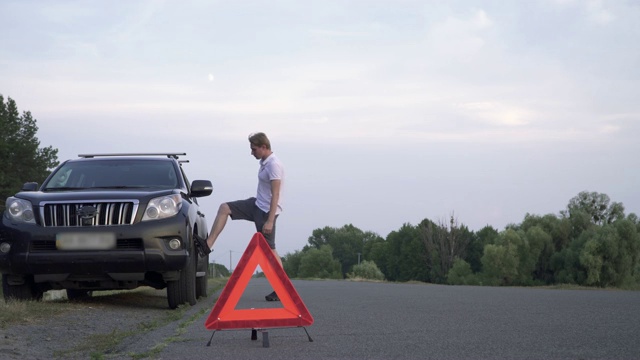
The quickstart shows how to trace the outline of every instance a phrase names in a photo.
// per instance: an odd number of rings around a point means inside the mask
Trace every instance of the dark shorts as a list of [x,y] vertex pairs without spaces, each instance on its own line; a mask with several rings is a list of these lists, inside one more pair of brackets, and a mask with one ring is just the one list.
[[[246,220],[254,222],[257,231],[262,233],[262,228],[268,218],[268,213],[263,211],[256,206],[256,198],[252,197],[245,200],[232,201],[227,203],[231,211],[231,216],[232,220]],[[263,233],[264,236],[271,249],[276,249],[275,243],[276,223],[278,215],[275,216],[272,232],[268,235]]]

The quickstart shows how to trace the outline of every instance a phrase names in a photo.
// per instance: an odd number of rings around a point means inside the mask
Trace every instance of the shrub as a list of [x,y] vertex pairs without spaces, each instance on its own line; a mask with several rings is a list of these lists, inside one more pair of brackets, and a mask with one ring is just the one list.
[[447,274],[447,283],[453,285],[478,285],[479,281],[476,275],[472,272],[470,264],[465,261],[461,259],[456,259],[453,264],[452,268],[450,270]]
[[357,278],[371,280],[384,280],[384,275],[374,262],[365,260],[359,264],[353,266],[352,273],[348,273],[347,276],[349,279],[353,279]]

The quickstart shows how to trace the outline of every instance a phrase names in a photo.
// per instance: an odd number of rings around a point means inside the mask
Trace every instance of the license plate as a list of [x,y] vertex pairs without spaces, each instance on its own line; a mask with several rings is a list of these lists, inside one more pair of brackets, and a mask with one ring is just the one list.
[[116,245],[116,237],[114,233],[108,233],[61,233],[56,235],[56,247],[60,250],[105,250],[114,249]]

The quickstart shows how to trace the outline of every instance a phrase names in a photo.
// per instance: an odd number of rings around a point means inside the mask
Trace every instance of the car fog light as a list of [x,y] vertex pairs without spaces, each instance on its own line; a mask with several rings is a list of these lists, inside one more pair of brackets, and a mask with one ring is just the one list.
[[174,239],[176,238],[169,240],[169,246],[172,250],[176,250],[180,249],[181,245],[181,241],[178,239]]
[[8,243],[5,242],[1,243],[0,244],[0,253],[8,253],[10,251],[11,247],[12,246]]

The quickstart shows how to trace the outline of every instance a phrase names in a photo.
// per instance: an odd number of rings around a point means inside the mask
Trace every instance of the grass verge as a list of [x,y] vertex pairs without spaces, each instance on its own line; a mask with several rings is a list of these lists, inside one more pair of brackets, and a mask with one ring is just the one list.
[[[140,323],[137,328],[124,330],[114,330],[108,333],[97,334],[93,334],[89,336],[84,340],[82,345],[68,350],[55,353],[54,356],[58,358],[67,358],[79,353],[89,353],[91,359],[100,360],[111,357],[118,346],[126,339],[130,337],[140,335],[149,332],[173,322],[181,320],[186,312],[190,307],[186,305],[183,305],[174,310],[168,310],[161,313],[163,314],[153,320]],[[147,352],[136,354],[127,354],[127,356],[133,359],[141,359],[150,357],[160,352],[165,347],[172,342],[179,341],[179,337],[187,326],[211,309],[202,309],[188,318],[179,323],[175,334],[170,337]],[[126,296],[110,296],[110,303],[121,301],[123,306],[138,306],[145,303],[132,294],[126,294]],[[227,279],[216,278],[208,280],[209,294],[214,293],[226,283]],[[140,297],[149,297],[143,293],[138,295]],[[166,297],[162,302],[166,302]]]
[[57,300],[33,301],[11,301],[7,302],[3,301],[0,304],[0,328],[5,329],[11,325],[20,324],[27,324],[36,323],[43,319],[64,313],[74,308],[74,304],[70,303],[66,300],[59,299]]

